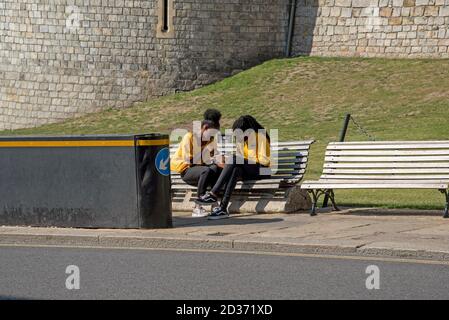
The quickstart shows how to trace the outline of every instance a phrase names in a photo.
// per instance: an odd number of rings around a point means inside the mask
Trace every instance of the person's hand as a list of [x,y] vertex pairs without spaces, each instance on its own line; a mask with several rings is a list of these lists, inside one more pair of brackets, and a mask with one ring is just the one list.
[[216,166],[222,169],[223,169],[225,165],[222,161],[221,163],[216,163]]
[[225,156],[223,155],[216,155],[214,158],[214,163],[220,168],[224,168],[225,162]]

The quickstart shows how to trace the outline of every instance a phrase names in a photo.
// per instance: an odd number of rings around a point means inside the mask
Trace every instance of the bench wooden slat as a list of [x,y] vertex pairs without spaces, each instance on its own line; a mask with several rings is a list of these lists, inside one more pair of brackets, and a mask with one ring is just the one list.
[[[289,173],[296,174],[300,173],[304,173],[304,168],[305,170],[307,166],[306,162],[301,164],[291,165],[283,165],[276,167],[272,167],[271,170],[273,174],[280,173],[286,174]],[[174,177],[180,177],[180,173],[172,173],[171,176]]]
[[355,144],[349,144],[329,145],[327,150],[365,150],[363,149],[370,150],[401,149],[449,149],[449,142],[447,143],[421,144],[407,144],[403,143],[399,144],[359,144],[361,145]]
[[443,156],[445,155],[449,155],[449,149],[436,149],[434,150],[327,150],[325,155],[328,156],[420,156],[435,155],[439,155]]
[[[296,158],[290,158],[278,159],[274,159],[272,162],[273,166],[277,164],[286,164],[301,163],[304,158],[298,157]],[[306,158],[307,160],[309,159],[307,158]]]
[[[295,181],[303,177],[302,175],[297,175],[293,176],[289,175],[280,175],[278,176],[272,176],[264,178],[258,179],[260,180],[248,180],[252,182],[257,181],[257,182],[262,184],[278,182],[277,183],[288,181]],[[179,184],[186,185],[184,181],[180,178],[172,178],[172,184],[174,185]]]
[[298,161],[294,161],[276,162],[272,162],[272,166],[270,167],[287,168],[300,168],[301,165],[306,165],[308,161],[308,158],[300,158],[296,160]]
[[380,145],[401,144],[410,144],[414,145],[419,144],[426,144],[424,145],[433,144],[445,144],[449,145],[449,140],[432,140],[408,141],[398,140],[396,141],[355,141],[335,142],[331,142],[330,141],[329,146],[334,145]]
[[[305,169],[307,167],[307,163],[298,163],[293,166],[289,165],[284,165],[283,164],[284,168],[282,168],[279,166],[278,165],[277,168],[281,170],[292,169]],[[272,170],[276,168],[276,167],[276,166],[271,166]]]
[[290,141],[278,142],[272,143],[272,146],[305,146],[308,148],[313,144],[314,140],[306,140],[304,141]]
[[445,161],[449,161],[449,156],[399,156],[375,157],[367,156],[363,157],[357,156],[359,157],[339,156],[329,156],[325,157],[325,162],[410,162],[414,163],[419,162],[432,162]]
[[323,168],[337,168],[335,169],[344,168],[417,168],[415,169],[424,168],[449,168],[449,162],[401,162],[393,163],[389,162],[373,163],[361,163],[354,162],[350,163],[325,163]]
[[365,179],[376,180],[374,179],[383,180],[416,180],[414,179],[426,180],[424,179],[433,180],[438,179],[449,180],[449,175],[429,175],[425,174],[419,175],[403,175],[405,174],[397,175],[337,175],[329,175],[323,174],[320,178],[320,180],[330,179],[335,180],[344,179],[361,180]]
[[300,163],[296,163],[280,164],[273,165],[275,164],[273,164],[272,168],[285,169],[297,169],[306,168],[306,162],[308,161],[301,161]]
[[251,180],[239,181],[240,184],[259,184],[261,185],[266,184],[264,185],[271,184],[277,184],[288,183],[293,181],[297,181],[294,179],[290,179],[290,177],[286,178],[284,178],[276,179],[275,178],[256,180]]
[[276,159],[272,161],[271,162],[271,167],[276,167],[281,165],[285,166],[289,166],[306,165],[307,167],[308,162],[308,158],[292,158],[290,159]]
[[[249,186],[247,185],[243,185],[242,183],[238,183],[236,186],[236,190],[270,190],[282,188],[282,185],[278,184],[257,184]],[[181,185],[172,186],[173,191],[174,190],[191,190],[195,192],[197,188],[198,187],[191,186]]]
[[314,182],[306,182],[308,181],[302,183],[302,188],[307,189],[409,189],[413,188],[420,189],[447,189],[449,184],[418,183],[414,183],[409,181],[406,183],[384,183],[386,184],[374,183],[369,184],[367,183],[355,183],[341,184],[328,182],[324,183]]
[[[277,156],[278,158],[282,158],[299,157],[304,157],[302,153],[300,152],[284,152],[282,153],[278,153]],[[273,154],[272,157],[273,159]]]
[[278,152],[287,151],[294,151],[307,153],[309,152],[309,148],[305,148],[291,147],[271,147],[271,150],[278,151]]
[[363,169],[339,169],[325,168],[323,171],[324,174],[382,174],[425,174],[429,173],[444,174],[449,174],[449,169],[444,168],[438,169],[427,168],[421,169]]
[[[307,150],[310,148],[310,144],[306,143],[294,143],[290,142],[284,143],[280,142],[278,143],[272,143],[270,146],[273,148],[288,148],[303,149]],[[235,143],[226,142],[224,143],[218,143],[217,146],[220,147],[235,147]],[[177,144],[171,144],[170,147],[175,149],[179,147],[179,143],[175,143]]]
[[[285,171],[300,172],[300,169],[304,169],[308,166],[307,165],[306,161],[302,161],[300,162],[292,163],[273,165],[271,168],[272,171]],[[180,174],[176,172],[172,172],[171,175],[174,176],[180,176]]]
[[[266,186],[275,184],[279,187],[281,185],[286,185],[284,186],[290,185],[294,185],[298,183],[302,179],[291,179],[291,177],[284,179],[265,179],[254,181],[245,181],[245,183],[249,184],[266,185]],[[172,189],[182,189],[187,186],[187,184],[179,182],[175,182],[173,183],[172,184]],[[196,186],[193,186],[194,189],[196,189]],[[239,183],[242,184],[241,180]]]
[[[307,166],[308,159],[306,158],[301,158],[294,161],[280,161],[277,163],[272,163],[272,168],[287,169],[293,169],[306,168]],[[177,173],[173,173],[172,171],[172,175],[175,174],[179,174]]]
[[[272,149],[273,148],[290,148],[308,150],[310,149],[310,145],[314,142],[313,141],[311,142],[280,142],[271,144]],[[233,147],[235,147],[235,143],[226,142],[224,143],[219,143],[216,145],[220,148]],[[177,144],[171,144],[170,147],[174,149],[176,149],[179,147],[179,143],[175,143]]]
[[[245,182],[239,181],[236,187],[238,189],[277,189],[290,186],[296,184],[297,181],[293,180],[288,180],[286,181],[282,180],[280,181],[273,179],[273,181],[264,180],[248,181],[243,181]],[[172,190],[176,191],[189,190],[196,190],[197,188],[196,186],[192,186],[185,184],[172,184]]]
[[394,180],[386,179],[360,179],[356,180],[352,179],[324,179],[320,178],[317,183],[324,183],[347,184],[397,184],[395,183],[402,184],[411,184],[409,183],[416,184],[414,183],[421,184],[449,184],[449,179],[415,179],[411,181],[407,179],[398,179]]
[[274,173],[269,177],[271,177],[279,179],[281,177],[287,177],[287,178],[300,176],[302,175],[301,173],[293,172],[285,172],[279,171]]
[[[243,186],[241,185],[248,186],[256,185],[262,188],[272,188],[274,185],[276,189],[284,185],[286,186],[294,184],[297,182],[295,180],[281,181],[264,182],[263,180],[259,180],[257,181],[247,181],[243,182],[241,181],[236,184],[239,186]],[[190,189],[196,190],[197,187],[184,184],[173,184],[172,187],[173,190],[177,190]]]
[[[305,151],[300,150],[290,149],[286,150],[281,150],[277,152],[272,152],[272,155],[277,155],[280,157],[304,157],[308,156],[309,152],[304,150]],[[224,152],[225,153],[233,153],[236,151],[234,150],[228,150]],[[175,154],[176,150],[172,151],[171,150],[170,155],[171,155]],[[222,151],[223,150],[217,150],[221,153],[223,153]]]
[[[276,151],[280,153],[282,152],[293,151],[304,153],[306,153],[307,154],[309,149],[307,148],[288,147],[271,147],[272,152],[273,151]],[[224,148],[218,148],[218,151],[221,152],[228,152],[235,151],[236,149],[236,147],[228,147]]]
[[[271,145],[271,150],[299,150],[308,151],[310,148],[310,146],[306,145],[295,146],[293,145]],[[229,145],[219,146],[218,145],[218,149],[223,150],[234,150],[236,149],[236,145],[231,145],[227,144]]]

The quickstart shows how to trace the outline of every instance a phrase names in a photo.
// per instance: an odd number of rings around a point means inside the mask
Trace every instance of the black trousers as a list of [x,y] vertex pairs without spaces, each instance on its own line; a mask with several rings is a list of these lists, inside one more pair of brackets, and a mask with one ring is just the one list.
[[189,168],[181,174],[182,180],[188,184],[193,186],[197,186],[197,195],[200,196],[206,193],[208,187],[212,187],[217,180],[220,174],[221,170],[222,169],[215,165],[208,166],[194,166]]
[[237,164],[235,160],[233,164],[226,164],[223,169],[217,181],[211,190],[212,193],[217,194],[221,191],[224,186],[224,191],[222,199],[220,203],[221,208],[226,209],[229,203],[232,194],[235,189],[238,180],[256,180],[261,178],[260,170],[262,165],[258,164],[250,164],[246,162],[245,163]]

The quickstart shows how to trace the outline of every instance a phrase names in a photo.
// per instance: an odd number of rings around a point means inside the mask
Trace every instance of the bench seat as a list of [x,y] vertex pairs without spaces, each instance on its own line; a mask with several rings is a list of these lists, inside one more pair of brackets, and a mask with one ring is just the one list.
[[380,180],[360,180],[356,182],[352,181],[338,181],[320,180],[318,181],[307,181],[303,182],[302,187],[305,189],[375,189],[448,189],[449,183],[448,181],[443,181],[409,180],[411,181],[403,180],[392,181]]
[[[276,143],[271,146],[272,154],[272,167],[278,168],[271,176],[266,176],[259,180],[247,180],[238,182],[229,207],[229,212],[293,212],[310,208],[311,204],[311,200],[307,193],[299,188],[299,184],[303,178],[306,170],[309,157],[309,150],[313,140],[295,141],[280,142]],[[171,172],[172,192],[172,203],[174,211],[191,211],[194,206],[194,198],[196,194],[196,186],[187,185],[182,179],[179,173]],[[235,146],[226,141],[218,145],[218,152],[229,155],[235,153]],[[171,145],[171,151],[172,155],[176,150],[179,145]]]
[[335,196],[333,190],[338,189],[433,189],[438,190],[444,194],[446,199],[446,205],[443,217],[448,217],[449,197],[448,193],[449,183],[449,141],[382,141],[380,142],[332,142],[327,146],[322,174],[319,180],[303,182],[301,188],[312,194],[312,215],[314,215],[319,197],[324,194],[328,195],[335,209],[339,210],[335,202]]

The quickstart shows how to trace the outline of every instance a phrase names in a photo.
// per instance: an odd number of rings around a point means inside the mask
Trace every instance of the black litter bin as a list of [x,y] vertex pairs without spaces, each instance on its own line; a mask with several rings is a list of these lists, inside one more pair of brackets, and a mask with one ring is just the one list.
[[152,134],[140,135],[105,135],[83,136],[43,137],[26,136],[22,137],[0,137],[0,225],[76,227],[93,228],[172,228],[172,218],[170,188],[169,149],[168,135]]

